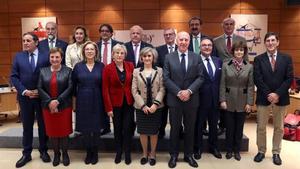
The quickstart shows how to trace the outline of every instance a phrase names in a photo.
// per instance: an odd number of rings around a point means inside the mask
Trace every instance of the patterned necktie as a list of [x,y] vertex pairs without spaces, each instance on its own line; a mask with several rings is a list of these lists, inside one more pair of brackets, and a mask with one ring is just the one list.
[[185,57],[186,56],[183,52],[181,55],[181,63],[180,63],[183,74],[185,75],[186,71]]
[[33,72],[35,69],[35,64],[34,53],[31,53],[30,56],[30,64]]
[[272,70],[274,73],[275,69],[276,61],[275,59],[275,55],[270,55],[271,59],[271,64]]
[[231,36],[227,36],[227,49],[230,54],[231,51]]
[[198,40],[198,36],[194,37],[194,52],[198,54],[200,53],[200,48]]
[[210,62],[210,59],[208,58],[205,59],[207,62],[208,73],[209,75],[212,80],[214,78],[212,66]]
[[108,49],[108,42],[104,42],[103,45],[104,43],[103,57],[103,61],[104,65],[107,65]]
[[51,50],[54,46],[54,41],[52,40],[50,40],[50,48]]
[[169,46],[169,50],[170,52],[168,53],[172,53],[173,51],[173,46]]

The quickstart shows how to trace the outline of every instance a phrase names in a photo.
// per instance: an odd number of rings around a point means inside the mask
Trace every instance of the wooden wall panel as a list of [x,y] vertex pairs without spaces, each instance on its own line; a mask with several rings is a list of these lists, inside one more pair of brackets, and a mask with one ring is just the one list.
[[9,25],[16,25],[20,26],[21,24],[21,18],[24,17],[44,17],[47,15],[44,13],[13,13],[13,12],[9,14]]
[[187,22],[161,22],[160,28],[161,27],[162,29],[169,28],[176,28],[177,32],[182,31],[189,31],[189,27]]
[[[298,24],[289,23],[285,23],[283,27],[282,25],[280,31],[280,36],[300,36],[300,23]],[[300,48],[300,43],[299,46]]]
[[300,64],[300,50],[280,50],[283,52],[288,54],[293,58],[293,62],[297,64]]
[[156,23],[136,23],[128,24],[124,24],[124,30],[129,30],[132,26],[136,24],[140,25],[143,29],[158,29],[160,28],[160,24],[158,22]]
[[87,0],[89,1],[84,1],[84,7],[85,11],[92,11],[109,10],[122,10],[123,8],[123,1],[117,0]]
[[1,23],[0,21],[0,26],[7,25],[9,24],[8,17],[8,13],[1,13],[0,11],[0,19]]
[[181,0],[160,0],[160,9],[169,10],[173,9],[177,10],[188,9],[201,9],[201,1],[199,0],[183,0],[185,1]]
[[0,50],[1,52],[5,51],[9,51],[10,47],[9,43],[9,39],[0,39],[0,46],[1,46]]
[[8,39],[9,37],[9,33],[10,29],[9,31],[9,26],[1,26],[0,29],[0,39]]
[[283,3],[283,1],[281,0],[262,0],[264,1],[260,0],[241,0],[241,9],[280,9],[282,7]]
[[280,22],[280,11],[279,9],[269,10],[259,10],[249,9],[251,10],[247,9],[242,9],[241,12],[241,14],[267,14],[268,16],[268,20],[269,24],[271,22]]
[[84,15],[85,24],[92,24],[109,23],[123,23],[123,12],[119,10],[120,11],[107,11],[89,12],[85,12]]
[[[148,23],[158,23],[160,19],[159,18],[159,10],[127,10],[129,11],[124,11],[124,24],[131,24]],[[140,14],[143,13],[142,15]]]
[[202,0],[201,3],[201,8],[204,9],[240,9],[240,0],[218,0],[214,1],[210,0]]
[[200,15],[202,20],[204,23],[204,24],[208,22],[220,23],[221,24],[224,19],[225,18],[229,17],[232,14],[240,14],[240,10],[232,9],[234,10],[229,10],[225,9],[221,10],[211,10],[211,9],[209,10],[205,9],[200,11],[201,13]]
[[22,50],[22,37],[21,39],[22,36],[19,37],[21,38],[10,39],[10,51],[15,51],[13,52],[20,51]]
[[9,38],[18,38],[22,37],[22,28],[19,26],[9,26],[10,31],[9,32]]
[[9,11],[8,8],[8,0],[0,0],[0,5],[1,3],[0,8],[0,13],[7,13]]
[[71,0],[73,1],[65,0],[45,0],[46,2],[46,11],[48,12],[65,11],[83,11],[84,9],[84,0]]
[[78,11],[72,12],[74,11],[70,11],[66,12],[48,12],[46,15],[47,17],[54,16],[56,17],[57,23],[58,25],[63,24],[61,25],[76,24],[84,24],[84,16],[82,12],[83,11]]
[[10,52],[0,52],[0,65],[4,64],[8,65],[11,64],[10,56]]
[[30,12],[41,13],[39,12],[45,13],[45,1],[43,0],[9,0],[8,2],[9,8],[9,12]]
[[[86,25],[86,27],[89,31],[89,37],[94,38],[96,38],[98,42],[99,38],[99,30],[98,32],[100,25],[103,23],[98,23],[100,24]],[[111,24],[114,30],[123,30],[124,28],[124,24]]]
[[[135,9],[133,10],[139,9],[137,10],[146,9],[159,9],[159,0],[141,0],[137,1],[133,0],[124,0],[124,10],[130,10]],[[137,16],[139,16],[138,14]]]
[[284,50],[288,49],[293,50],[293,49],[295,50],[300,48],[300,36],[281,36],[280,39],[280,49],[286,49]]
[[206,23],[202,25],[202,32],[207,35],[213,37],[214,37],[218,36],[224,33],[223,30],[223,29],[220,23]]
[[0,68],[0,77],[4,76],[8,77],[6,76],[9,76],[11,69],[11,65],[1,65]]
[[297,9],[285,9],[281,10],[281,15],[280,22],[286,23],[287,22],[299,23],[300,21],[300,7]]
[[200,10],[161,10],[160,13],[160,22],[184,22],[188,24],[189,19],[194,16],[200,16]]
[[268,23],[268,31],[273,32],[280,32],[280,23]]

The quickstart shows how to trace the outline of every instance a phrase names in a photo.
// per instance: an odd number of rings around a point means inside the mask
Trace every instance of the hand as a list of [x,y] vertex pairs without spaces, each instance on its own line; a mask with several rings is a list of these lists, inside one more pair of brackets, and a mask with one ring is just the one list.
[[57,108],[59,104],[60,103],[56,100],[52,100],[52,102],[51,100],[48,106],[51,112],[53,113],[58,112],[58,108]]
[[150,114],[151,113],[154,113],[157,109],[157,105],[156,104],[152,104],[152,105],[149,109]]
[[274,103],[272,104],[278,103],[279,99],[279,95],[275,93],[270,93],[269,95],[268,93],[268,98],[267,98],[269,102]]
[[183,101],[188,101],[190,99],[190,95],[191,95],[190,91],[186,90],[182,90],[181,95],[182,93],[183,99]]
[[227,108],[227,103],[225,102],[221,102],[220,105],[221,109],[222,109],[226,110]]
[[144,106],[143,109],[142,109],[145,114],[148,114],[149,112],[149,107],[148,106]]
[[109,111],[108,113],[107,111],[107,114],[109,117],[113,117],[114,115],[113,116],[113,111]]
[[251,111],[251,106],[247,104],[246,103],[245,109],[246,113],[250,113]]
[[38,92],[37,90],[26,90],[25,94],[24,95],[32,99],[34,98],[38,98],[39,97]]

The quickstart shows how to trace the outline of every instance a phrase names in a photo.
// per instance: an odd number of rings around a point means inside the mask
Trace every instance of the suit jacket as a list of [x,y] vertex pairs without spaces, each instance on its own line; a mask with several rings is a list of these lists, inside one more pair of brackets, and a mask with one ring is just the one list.
[[227,104],[227,110],[233,112],[245,112],[245,106],[246,104],[251,105],[253,105],[254,101],[254,94],[253,71],[253,67],[249,62],[245,61],[243,61],[243,65],[241,70],[237,71],[233,63],[232,59],[228,61],[223,63],[221,80],[220,91],[220,102],[224,102],[224,100]]
[[[141,64],[139,61],[137,65],[135,65],[136,62],[133,48],[132,43],[132,41],[130,41],[126,43],[125,44],[127,51],[127,55],[125,60],[133,63],[135,67],[140,67],[141,65]],[[141,42],[140,50],[141,50],[145,47],[153,47],[152,45],[142,41]]]
[[71,73],[72,75],[72,69],[62,65],[61,70],[56,73],[57,87],[58,91],[58,96],[55,98],[51,97],[50,92],[50,83],[52,75],[52,72],[50,67],[46,67],[41,69],[40,72],[38,84],[38,89],[42,104],[43,109],[44,108],[48,108],[50,101],[57,99],[59,103],[58,108],[60,110],[72,106],[72,93],[73,89],[72,82]]
[[[194,47],[193,41],[194,43],[193,39],[193,35],[191,33],[190,36],[190,43],[188,49],[189,51],[193,51],[194,53],[193,45]],[[200,41],[201,43],[201,39],[205,37],[209,37],[208,36],[201,33],[201,37]],[[197,54],[199,54],[198,52]],[[200,46],[200,43],[199,44]]]
[[[163,72],[164,83],[166,88],[168,91],[167,96],[167,100],[168,106],[172,107],[176,107],[181,106],[184,104],[191,107],[198,107],[199,103],[199,89],[203,81],[203,69],[200,63],[200,56],[188,50],[188,66],[187,71],[184,76],[181,69],[179,57],[177,51],[167,54],[166,57]],[[182,102],[177,96],[178,92],[181,90],[185,90],[190,89],[192,93],[190,100],[186,102]]]
[[22,96],[22,94],[26,89],[28,90],[32,90],[37,89],[37,85],[40,71],[40,68],[50,66],[49,59],[48,55],[42,51],[38,51],[38,59],[37,61],[35,70],[33,72],[29,61],[29,56],[28,52],[24,51],[21,52],[18,52],[15,57],[12,66],[12,71],[10,77],[13,84],[16,88],[18,95],[19,98],[24,97],[26,96]]
[[[113,48],[116,44],[124,44],[121,42],[117,41],[113,39],[111,39],[111,44],[112,42],[111,47],[112,45],[111,49],[111,53]],[[102,59],[101,51],[102,49],[102,40],[101,40],[97,42],[97,45],[99,49],[99,54]]]
[[126,73],[125,82],[123,85],[120,80],[117,72],[117,68],[115,62],[113,62],[105,67],[103,71],[102,91],[103,95],[105,110],[105,112],[109,112],[113,110],[113,107],[120,107],[124,104],[123,100],[125,96],[128,105],[132,105],[133,103],[133,98],[131,92],[132,79],[132,75],[134,68],[133,64],[125,61],[123,65]]
[[272,104],[267,100],[267,94],[274,92],[279,95],[279,102],[275,105],[284,106],[290,104],[288,90],[294,77],[293,72],[293,65],[291,57],[289,55],[278,52],[276,58],[275,70],[273,73],[269,59],[269,57],[266,52],[254,58],[254,82],[257,87],[257,92],[256,105],[268,105]]
[[[231,51],[228,51],[225,39],[225,34],[224,34],[220,36],[215,38],[213,41],[214,41],[214,46],[216,50],[216,55],[221,58],[222,61],[224,62],[229,60],[234,56],[231,53]],[[232,45],[237,42],[240,41],[245,42],[243,43],[247,44],[245,38],[235,34],[233,34],[232,41]],[[248,55],[245,55],[244,58],[244,60],[248,61]]]
[[[169,52],[167,44],[163,45],[162,45],[156,48],[157,52],[158,52],[158,56],[156,64],[157,66],[163,68],[164,64],[165,58],[166,55],[170,53]],[[176,51],[178,47],[176,44],[175,47],[175,51]]]
[[[136,68],[133,73],[132,88],[132,94],[134,98],[135,102],[134,103],[134,107],[137,109],[142,109],[142,107],[146,105],[147,101],[147,85],[146,76],[143,70],[143,68]],[[151,81],[152,103],[158,104],[158,108],[160,108],[164,106],[163,102],[164,94],[165,96],[165,91],[163,83],[163,77],[162,68],[156,67],[152,69],[151,76]]]
[[[43,39],[45,40],[40,41],[38,46],[39,50],[43,51],[48,54],[49,54],[50,49],[49,48],[49,44],[48,39]],[[64,53],[63,58],[66,58],[64,57],[65,55],[66,49],[68,45],[68,43],[62,40],[58,39],[56,39],[55,47],[58,47],[62,49],[63,53]],[[65,59],[63,59],[62,63],[65,64]]]
[[219,106],[219,93],[220,83],[222,68],[222,62],[220,58],[213,56],[212,55],[212,60],[216,69],[215,72],[214,77],[212,80],[209,75],[202,59],[201,60],[200,64],[201,63],[203,70],[203,74],[204,80],[199,90],[200,100],[199,98],[200,102],[199,108],[207,109],[211,109],[213,106],[216,110]]

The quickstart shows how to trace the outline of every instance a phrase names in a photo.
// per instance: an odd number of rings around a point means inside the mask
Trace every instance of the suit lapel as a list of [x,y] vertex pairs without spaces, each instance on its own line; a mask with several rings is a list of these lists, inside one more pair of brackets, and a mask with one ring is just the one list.
[[187,56],[188,58],[188,65],[187,70],[185,75],[187,75],[189,73],[191,66],[193,62],[193,58],[194,57],[190,56],[190,52],[189,51]]
[[225,42],[226,42],[225,34],[222,36],[221,45],[227,54],[229,55],[230,53],[227,48],[227,46]]
[[[271,64],[269,58],[269,57],[266,52],[263,57],[262,58],[262,59],[264,63],[263,65],[265,65],[271,73],[273,73]],[[275,66],[276,68],[276,65]]]

